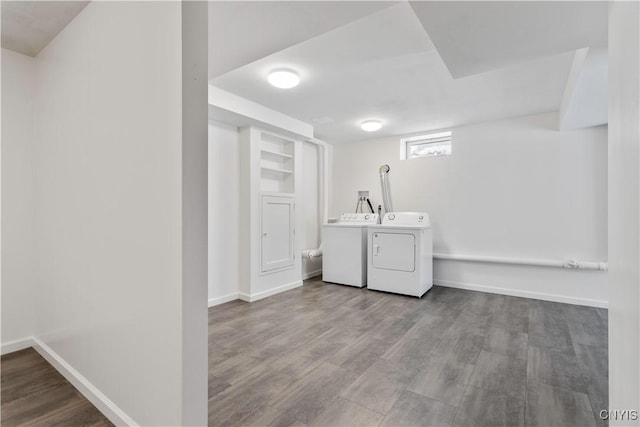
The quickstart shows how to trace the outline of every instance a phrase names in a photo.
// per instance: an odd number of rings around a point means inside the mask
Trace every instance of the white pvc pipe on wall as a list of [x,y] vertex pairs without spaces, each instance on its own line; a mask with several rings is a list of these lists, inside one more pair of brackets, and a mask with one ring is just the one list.
[[572,269],[608,271],[608,264],[605,262],[593,262],[573,260],[556,260],[534,259],[483,256],[463,255],[434,253],[432,258],[442,260],[462,261],[473,262],[521,265],[531,266],[550,267]]
[[[328,196],[327,192],[329,187],[328,182],[329,173],[328,168],[329,166],[327,144],[323,141],[314,138],[305,141],[310,143],[315,144],[319,147],[321,153],[319,157],[320,163],[320,179],[318,180],[319,186],[318,190],[320,197],[320,224],[324,224],[327,222],[328,214]],[[317,249],[306,249],[302,251],[302,257],[306,259],[312,259],[322,256],[322,246],[321,237],[319,237],[320,244]]]

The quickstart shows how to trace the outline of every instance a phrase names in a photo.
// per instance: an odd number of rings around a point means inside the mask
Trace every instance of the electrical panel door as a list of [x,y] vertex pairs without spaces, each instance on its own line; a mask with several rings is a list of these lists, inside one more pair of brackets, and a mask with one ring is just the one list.
[[295,257],[294,248],[295,219],[294,212],[294,198],[283,196],[272,196],[262,195],[261,218],[261,272],[265,272],[269,271],[293,266]]

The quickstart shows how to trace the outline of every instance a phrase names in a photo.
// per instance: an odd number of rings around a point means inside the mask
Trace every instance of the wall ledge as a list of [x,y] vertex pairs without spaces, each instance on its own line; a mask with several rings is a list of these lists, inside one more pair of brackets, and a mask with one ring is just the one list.
[[35,343],[32,337],[28,337],[1,343],[1,355],[12,353],[18,351],[28,348],[33,347]]
[[281,286],[269,289],[265,291],[260,292],[251,294],[241,293],[238,294],[240,299],[244,301],[251,302],[257,301],[264,298],[299,287],[303,285],[302,280],[298,280]]
[[303,273],[302,278],[304,280],[305,280],[320,276],[322,275],[322,269],[318,269],[310,272]]
[[86,378],[76,370],[64,359],[46,344],[36,337],[30,337],[34,349],[61,374],[88,400],[114,424],[120,426],[137,426],[139,425]]
[[86,378],[77,371],[71,365],[52,349],[38,338],[32,336],[3,343],[1,353],[3,355],[29,348],[33,348],[37,352],[55,369],[68,381],[107,418],[116,425],[121,426],[138,426],[138,424],[114,403]]
[[484,285],[445,280],[434,278],[433,281],[434,285],[453,288],[497,294],[511,296],[563,303],[575,305],[587,306],[601,308],[608,308],[608,301],[579,298],[556,294],[542,293],[532,291],[511,289]]
[[209,308],[215,306],[229,302],[239,299],[239,293],[232,293],[230,294],[214,298],[210,298],[208,301],[208,306]]

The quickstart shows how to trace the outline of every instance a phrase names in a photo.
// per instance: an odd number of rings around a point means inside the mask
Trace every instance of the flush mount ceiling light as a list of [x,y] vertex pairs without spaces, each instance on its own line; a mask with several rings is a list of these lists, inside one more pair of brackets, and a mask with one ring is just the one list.
[[382,125],[382,123],[378,120],[365,120],[367,121],[362,122],[360,126],[362,130],[369,132],[377,131],[377,130],[381,129]]
[[292,88],[298,85],[300,81],[299,75],[294,71],[290,69],[276,69],[269,73],[268,78],[268,82],[272,85],[278,88],[285,89]]

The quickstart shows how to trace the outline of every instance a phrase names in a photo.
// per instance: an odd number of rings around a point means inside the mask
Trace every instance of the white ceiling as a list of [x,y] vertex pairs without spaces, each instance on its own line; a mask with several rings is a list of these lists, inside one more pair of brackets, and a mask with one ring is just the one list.
[[[562,110],[563,122],[568,127],[606,122],[606,113],[601,102],[606,90],[607,3],[586,1],[523,2],[509,1],[492,2],[320,1],[215,1],[209,3],[210,81],[213,85],[314,125],[316,136],[331,142],[353,141],[374,136],[360,130],[359,122],[376,117],[384,122],[384,127],[375,136],[398,135],[508,117],[552,111]],[[2,1],[2,46],[35,57],[86,5],[88,1]],[[303,80],[299,87],[286,91],[273,88],[266,83],[266,73],[277,67],[290,67],[299,71]],[[587,61],[574,62],[576,49],[591,48]]]
[[574,57],[571,74],[568,80],[560,110],[560,129],[574,129],[605,124],[608,122],[608,54],[605,48],[585,48],[577,51]]
[[10,1],[2,0],[1,5],[1,43],[2,47],[16,52],[31,56],[35,56],[83,9],[90,1]]
[[587,47],[607,47],[608,3],[604,1],[423,1],[411,1],[411,5],[425,29],[429,34],[451,74],[456,78],[467,76],[551,55]]
[[[536,54],[514,55],[512,59],[505,53],[492,57],[494,62],[490,70],[454,79],[442,59],[442,49],[437,50],[411,6],[403,2],[312,38],[235,69],[211,80],[213,85],[315,125],[316,137],[335,143],[365,139],[374,136],[361,130],[358,125],[363,119],[374,118],[382,120],[385,125],[375,136],[399,135],[477,122],[559,110],[575,51],[550,45],[547,52],[538,49]],[[269,86],[265,79],[270,69],[290,66],[301,73],[302,83],[294,89],[284,91]],[[460,26],[473,26],[474,18],[465,15],[464,20],[456,20]],[[496,35],[484,30],[477,38],[496,39]],[[334,122],[321,124],[312,119],[329,118]],[[572,31],[565,31],[569,38],[574,38]],[[550,14],[547,3],[541,7]],[[531,33],[530,39],[538,37],[538,33]],[[494,26],[495,32],[500,33],[501,29]]]
[[239,67],[343,25],[394,4],[398,1],[210,1],[209,6],[209,77],[212,78]]

